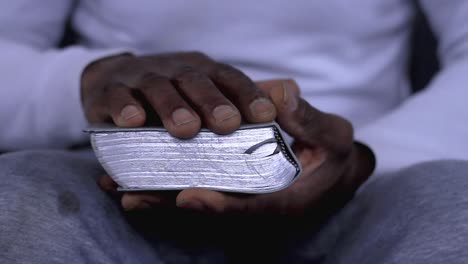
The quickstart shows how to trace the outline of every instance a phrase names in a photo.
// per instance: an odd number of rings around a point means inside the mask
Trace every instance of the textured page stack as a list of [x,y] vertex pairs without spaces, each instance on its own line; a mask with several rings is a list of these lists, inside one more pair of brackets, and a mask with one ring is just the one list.
[[219,135],[203,129],[197,136],[191,139],[178,139],[171,136],[164,128],[154,127],[135,128],[133,129],[101,126],[88,129],[95,154],[106,171],[120,185],[120,190],[131,191],[166,190],[177,190],[189,188],[204,188],[223,191],[246,193],[264,193],[278,191],[290,185],[299,175],[301,171],[300,165],[289,147],[285,142],[280,130],[276,123],[257,125],[245,125],[230,135]]

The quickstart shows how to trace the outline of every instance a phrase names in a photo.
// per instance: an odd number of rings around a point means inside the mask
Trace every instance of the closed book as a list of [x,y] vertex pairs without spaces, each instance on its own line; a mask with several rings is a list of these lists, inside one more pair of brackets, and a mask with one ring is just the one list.
[[163,127],[120,128],[112,126],[95,126],[88,129],[93,149],[99,161],[105,170],[119,186],[119,190],[126,191],[179,190],[190,188],[203,188],[228,192],[249,193],[266,193],[278,191],[287,187],[300,175],[301,166],[286,142],[281,130],[276,123],[264,123],[266,124],[244,125],[234,132],[227,135],[216,134],[204,128],[194,137],[190,139],[181,139],[173,137]]

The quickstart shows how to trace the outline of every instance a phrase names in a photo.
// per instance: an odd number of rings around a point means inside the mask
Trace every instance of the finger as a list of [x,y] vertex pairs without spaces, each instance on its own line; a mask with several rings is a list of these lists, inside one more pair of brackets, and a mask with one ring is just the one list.
[[283,85],[273,87],[270,91],[270,96],[275,105],[278,110],[278,114],[277,121],[283,130],[299,141],[314,146],[320,146],[330,150],[336,154],[347,153],[351,148],[353,140],[353,130],[352,126],[347,120],[335,115],[322,112],[311,106],[308,102],[297,96],[294,90],[299,89],[291,87],[292,82],[283,82]]
[[274,79],[272,80],[256,81],[255,83],[259,89],[261,89],[264,94],[269,95],[272,89],[276,87],[281,87],[287,83],[287,85],[293,92],[296,96],[300,96],[300,91],[299,87],[296,82],[292,79]]
[[112,197],[116,201],[120,200],[122,196],[122,192],[118,192],[118,187],[119,187],[117,183],[111,179],[111,177],[107,175],[102,175],[104,176],[99,177],[97,181],[97,185],[105,192]]
[[138,86],[144,95],[161,119],[165,127],[171,135],[181,138],[190,138],[197,134],[201,126],[201,120],[197,113],[193,109],[184,99],[172,84],[169,79],[155,74],[149,73],[143,77]]
[[146,118],[146,114],[141,104],[132,94],[132,89],[122,84],[116,84],[118,85],[109,86],[104,89],[102,97],[104,104],[107,104],[107,109],[108,113],[112,118],[114,124],[120,127],[135,127],[142,126],[145,122]]
[[99,177],[97,183],[98,181],[98,185],[102,188],[101,189],[107,192],[116,192],[118,187],[118,185],[111,177],[107,175],[102,175],[104,176]]
[[251,123],[272,122],[276,116],[276,110],[274,106],[265,94],[257,87],[253,81],[240,71],[231,66],[224,64],[216,64],[216,65],[210,74],[210,77],[219,88],[233,101],[247,121]]
[[241,211],[246,212],[248,209],[247,203],[247,199],[244,200],[229,196],[220,192],[203,189],[188,189],[180,192],[176,199],[176,206],[180,208],[209,212],[218,213],[238,212]]
[[172,192],[126,192],[122,197],[121,203],[123,208],[127,211],[147,209],[154,207],[171,207],[175,206],[175,196],[177,195]]
[[204,189],[187,189],[179,193],[176,199],[176,203],[177,207],[194,210],[220,214],[232,213],[255,214],[271,212],[281,213],[285,213],[289,203],[289,195],[285,195],[286,190],[274,193],[257,195],[225,193],[221,192]]
[[238,110],[218,89],[207,76],[190,68],[186,68],[180,73],[175,76],[175,80],[178,89],[191,103],[201,116],[207,127],[214,132],[220,134],[228,134],[239,128],[241,121],[241,116]]

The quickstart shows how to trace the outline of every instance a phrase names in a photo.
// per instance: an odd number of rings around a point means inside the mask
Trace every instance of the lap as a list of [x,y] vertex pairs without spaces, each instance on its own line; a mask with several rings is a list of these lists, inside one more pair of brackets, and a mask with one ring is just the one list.
[[[312,227],[301,234],[287,234],[288,226],[270,226],[273,233],[275,229],[283,229],[285,235],[271,240],[258,237],[268,234],[260,231],[253,234],[232,232],[232,226],[215,227],[216,219],[189,214],[174,216],[152,213],[152,217],[140,213],[141,218],[151,219],[149,225],[160,227],[150,232],[129,221],[129,217],[121,209],[118,203],[100,190],[96,184],[96,179],[103,171],[91,152],[74,153],[62,151],[27,151],[0,155],[0,205],[4,210],[0,216],[0,248],[5,249],[1,255],[19,258],[44,257],[34,262],[50,260],[50,256],[61,250],[63,256],[80,257],[82,262],[105,263],[131,262],[136,263],[156,262],[165,259],[180,263],[190,261],[194,255],[208,256],[212,259],[223,259],[223,254],[237,255],[243,248],[250,254],[269,254],[297,260],[331,263],[386,263],[424,260],[431,257],[426,263],[438,263],[437,258],[450,260],[455,264],[462,257],[461,246],[467,244],[468,228],[468,161],[439,161],[420,164],[392,174],[377,176],[364,185],[353,200],[317,231]],[[234,237],[244,239],[246,245],[238,245],[229,240]],[[27,257],[24,252],[25,246],[30,247]],[[170,239],[173,230],[175,235]]]
[[347,206],[326,223],[314,238],[297,246],[295,254],[305,259],[310,258],[321,259],[328,263],[466,263],[468,256],[465,247],[468,243],[468,161],[460,161],[446,160],[418,164],[400,171],[383,175],[377,175],[362,187],[353,200],[349,202]]
[[0,249],[0,259],[9,263],[132,263],[152,263],[144,261],[152,260],[153,264],[158,257],[147,243],[144,238],[134,232],[132,227],[127,223],[118,203],[100,190],[96,183],[97,177],[103,173],[98,163],[89,152],[74,153],[61,151],[28,151],[0,155],[0,206],[2,210],[0,217]]

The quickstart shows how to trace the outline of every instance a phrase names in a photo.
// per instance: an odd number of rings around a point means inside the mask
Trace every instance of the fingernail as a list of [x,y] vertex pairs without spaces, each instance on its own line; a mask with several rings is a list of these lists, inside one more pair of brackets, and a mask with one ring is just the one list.
[[179,108],[172,113],[172,118],[175,125],[178,126],[186,124],[191,122],[196,121],[196,118],[191,112],[184,108]]
[[217,122],[223,122],[228,120],[238,115],[238,111],[235,110],[232,106],[226,105],[219,105],[221,106],[217,106],[213,111],[212,114],[216,121]]
[[292,112],[296,110],[298,106],[298,101],[297,97],[294,93],[288,82],[282,82],[283,94],[283,102],[286,106],[287,109]]
[[179,204],[176,205],[181,208],[195,210],[199,211],[203,211],[207,208],[199,201],[195,200],[190,200],[192,201],[186,201],[182,202]]
[[257,116],[269,116],[273,114],[274,110],[274,106],[268,99],[264,98],[259,98],[251,103],[250,105],[250,109],[253,114]]
[[120,114],[124,120],[129,120],[141,114],[140,110],[134,105],[126,105],[122,110]]

